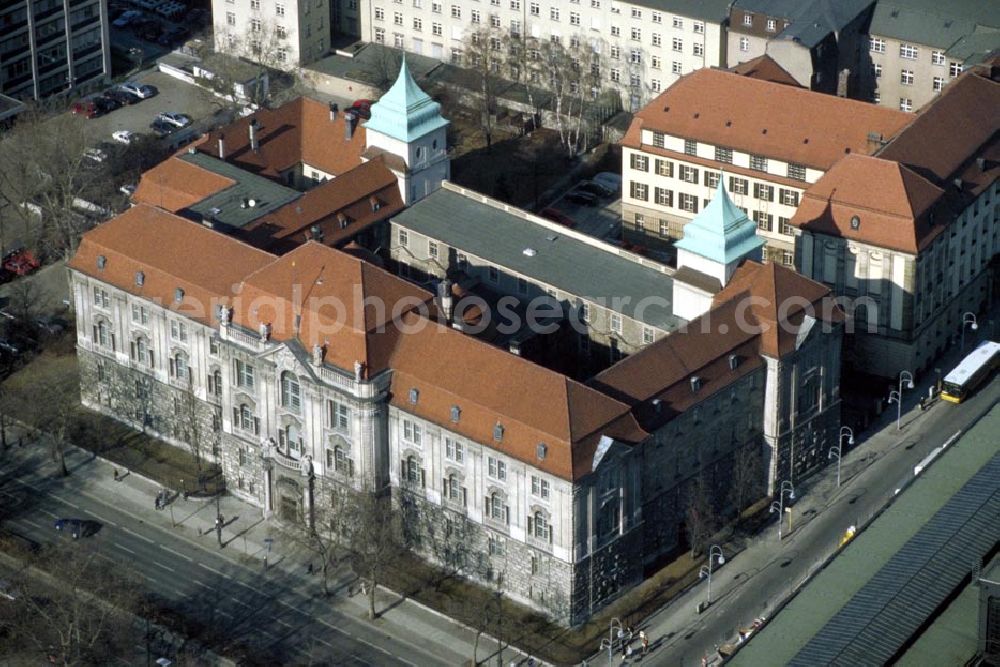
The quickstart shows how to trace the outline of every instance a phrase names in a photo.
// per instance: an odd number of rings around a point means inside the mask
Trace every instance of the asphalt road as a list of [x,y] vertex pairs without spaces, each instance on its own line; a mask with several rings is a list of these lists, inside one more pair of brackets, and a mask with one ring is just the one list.
[[338,611],[324,600],[296,591],[277,567],[266,572],[260,567],[238,565],[205,548],[201,548],[157,526],[145,522],[128,511],[74,490],[72,478],[62,480],[21,475],[2,486],[0,501],[24,506],[24,511],[6,522],[8,527],[41,543],[73,538],[54,530],[54,519],[68,517],[98,521],[102,527],[96,535],[86,538],[104,559],[129,565],[144,578],[149,588],[172,608],[212,628],[219,641],[210,643],[243,643],[262,658],[269,655],[286,664],[324,663],[342,665],[419,665],[445,663],[384,635],[374,638],[372,627]]
[[[748,625],[755,617],[769,614],[836,549],[846,526],[862,524],[888,503],[898,489],[913,475],[913,467],[931,451],[988,412],[1000,397],[1000,378],[960,405],[938,402],[926,413],[912,412],[903,416],[904,430],[897,432],[894,424],[844,456],[841,489],[836,488],[836,465],[827,466],[794,509],[795,531],[779,543],[774,522],[753,539],[764,547],[742,552],[713,574],[713,605],[699,616],[695,607],[707,598],[704,582],[647,620],[642,626],[650,637],[654,651],[642,660],[642,664],[682,666],[717,662],[716,646],[734,640],[737,627]],[[594,659],[603,666],[606,653]]]

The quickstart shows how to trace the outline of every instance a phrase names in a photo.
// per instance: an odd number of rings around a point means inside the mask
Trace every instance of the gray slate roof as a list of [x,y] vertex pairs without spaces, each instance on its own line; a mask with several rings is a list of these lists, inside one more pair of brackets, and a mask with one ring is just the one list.
[[769,16],[788,19],[792,23],[776,37],[782,39],[795,39],[808,48],[815,46],[831,32],[838,32],[872,4],[874,0],[736,0],[734,7],[765,14]]
[[[666,331],[677,329],[684,322],[672,313],[673,280],[667,274],[538,223],[454,191],[443,188],[416,203],[393,218],[393,222],[444,244],[580,298],[621,313],[625,316]],[[535,250],[534,257],[524,254],[526,247]],[[616,303],[620,297],[630,297],[627,303]],[[650,298],[648,307],[639,307],[645,298]]]
[[720,23],[728,17],[731,0],[629,0],[629,4],[645,7],[656,10],[691,18],[703,20],[707,22]]
[[946,51],[946,55],[951,59],[962,62],[964,67],[968,68],[981,63],[985,61],[987,56],[1000,50],[1000,30],[986,29],[979,27],[975,33],[961,38]]
[[880,0],[875,7],[869,31],[871,35],[890,38],[945,49],[951,46],[964,36],[972,34],[978,25],[1000,28],[1000,9],[996,0],[949,0],[945,3],[938,0]]
[[[201,152],[182,154],[181,159],[235,181],[235,184],[187,208],[200,218],[210,216],[221,223],[237,228],[241,228],[256,219],[281,207],[299,197],[300,192],[284,186]],[[252,207],[243,207],[244,200],[253,200],[256,204]]]

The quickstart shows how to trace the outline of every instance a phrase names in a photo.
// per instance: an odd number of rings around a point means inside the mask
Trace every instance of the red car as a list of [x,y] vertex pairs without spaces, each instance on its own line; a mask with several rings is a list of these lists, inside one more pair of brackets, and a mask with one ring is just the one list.
[[14,275],[21,276],[27,275],[33,272],[39,268],[40,263],[31,251],[22,247],[9,251],[4,257],[2,265],[2,269]]
[[91,99],[84,100],[79,100],[72,105],[71,110],[73,114],[82,115],[87,118],[93,118],[100,114],[101,110],[95,101]]
[[539,213],[540,216],[558,223],[570,228],[576,227],[576,222],[558,210],[550,207],[542,209]]
[[349,110],[355,113],[361,118],[366,120],[371,118],[371,107],[374,102],[369,99],[356,99]]

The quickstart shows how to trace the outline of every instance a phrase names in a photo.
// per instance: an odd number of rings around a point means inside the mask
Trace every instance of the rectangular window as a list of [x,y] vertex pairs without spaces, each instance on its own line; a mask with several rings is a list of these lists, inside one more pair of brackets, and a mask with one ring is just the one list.
[[414,18],[413,21],[413,29],[418,32],[422,31],[422,19],[420,18]]
[[681,164],[679,176],[682,181],[689,183],[697,184],[699,179],[699,171],[698,169],[685,164]]
[[327,423],[328,427],[338,430],[348,432],[350,431],[351,417],[350,407],[343,403],[333,400],[327,400]]
[[717,188],[720,178],[720,172],[712,172],[706,170],[704,173],[704,186],[711,188]]
[[548,499],[550,495],[550,486],[549,481],[540,478],[536,476],[532,476],[532,494],[544,499]]
[[648,201],[648,186],[645,184],[632,181],[630,184],[630,194],[631,198],[642,201]]
[[766,30],[769,32],[776,32],[776,20],[772,19],[767,19],[766,24]]
[[488,473],[490,477],[499,480],[506,480],[506,463],[493,457],[488,457]]
[[660,219],[658,232],[660,237],[666,238],[669,237],[669,224],[666,220]]
[[781,255],[781,261],[783,265],[788,266],[792,266],[794,263],[794,252],[790,250],[782,250]]
[[909,44],[904,43],[900,44],[899,53],[900,57],[908,59],[916,59],[918,56],[918,47]]
[[446,457],[449,459],[460,463],[464,461],[464,444],[451,438],[445,437],[446,449]]
[[672,50],[675,52],[683,52],[683,40],[679,38],[672,38]]
[[622,334],[622,319],[620,314],[612,312],[610,315],[610,327],[611,331],[618,334]]
[[690,139],[684,141],[684,153],[688,155],[697,155],[697,150],[698,142],[694,140],[688,140]]
[[933,77],[932,84],[932,88],[934,92],[940,92],[943,90],[944,82],[944,77]]
[[558,7],[551,7],[550,10],[550,19],[553,21],[560,21],[560,11]]
[[645,172],[648,171],[648,157],[640,154],[632,153],[630,159],[630,164],[631,168],[637,170]]
[[656,55],[651,55],[651,67],[654,69],[660,69],[662,64],[660,56]]
[[912,100],[909,98],[900,98],[899,103],[899,108],[901,111],[908,112],[912,111]]
[[651,42],[653,47],[660,47],[662,44],[662,36],[658,33],[652,33]]
[[802,181],[806,181],[806,166],[794,163],[787,163],[787,176],[793,179]]
[[428,245],[428,249],[429,257],[433,259],[437,259],[439,255],[439,247],[437,242],[433,241],[429,241]]
[[236,26],[236,16],[235,12],[227,11],[226,14],[226,24],[229,26]]
[[704,56],[704,45],[699,42],[693,42],[693,55],[700,57]]
[[570,12],[570,17],[569,21],[571,25],[575,26],[579,26],[581,22],[580,19],[580,14],[577,12]]
[[798,206],[799,200],[799,193],[796,191],[782,188],[780,191],[780,202],[785,205],[794,207]]
[[748,52],[750,45],[749,39],[746,37],[739,37],[739,50],[742,52]]
[[697,196],[686,193],[680,193],[679,198],[679,205],[682,210],[693,213],[697,213],[699,204]]
[[668,160],[663,160],[657,159],[655,163],[656,173],[661,176],[668,177],[673,177],[673,162]]
[[768,168],[768,162],[767,158],[759,155],[750,154],[750,168],[754,170],[759,171],[766,172]]
[[422,434],[422,430],[420,425],[408,419],[403,419],[403,439],[416,445],[421,445]]
[[733,153],[731,148],[716,146],[714,151],[715,153],[715,160],[721,162],[731,164],[733,160]]
[[743,25],[748,26],[752,26],[753,24],[753,19],[752,14],[746,13],[743,16]]
[[768,232],[773,231],[773,215],[764,213],[756,210],[753,213],[753,219],[757,224],[758,230]]
[[398,233],[398,240],[399,246],[403,247],[407,247],[408,241],[408,234],[407,230],[403,228],[399,228]]
[[744,195],[748,193],[748,179],[733,176],[730,176],[729,181],[729,189],[731,194],[740,194]]
[[872,74],[874,79],[880,79],[882,75],[882,64],[878,63],[872,63]]
[[885,40],[881,38],[874,38],[874,37],[870,39],[870,51],[877,53],[885,53]]
[[170,326],[170,335],[171,339],[183,342],[187,342],[187,332],[186,325],[180,322],[175,321],[171,321]]
[[454,19],[461,19],[461,7],[457,5],[451,5],[451,17]]
[[673,192],[668,189],[657,187],[654,189],[655,203],[661,206],[673,207]]
[[651,327],[645,326],[643,328],[643,344],[647,345],[653,343],[655,338],[655,332]]
[[780,217],[778,218],[779,224],[779,230],[781,234],[790,236],[794,235],[794,227],[790,224],[790,220],[788,218]]
[[767,201],[774,201],[774,187],[769,185],[754,183],[754,198]]
[[[654,131],[653,133],[652,142],[653,146],[663,148],[665,144],[664,143],[664,135],[662,132],[658,132]],[[657,164],[661,161],[657,160]]]
[[941,66],[945,65],[945,56],[944,52],[938,51],[932,51],[931,55],[931,59],[932,65]]
[[900,83],[903,85],[912,85],[914,82],[914,75],[913,71],[902,69],[900,76]]
[[275,8],[275,12],[277,16],[282,17],[285,15],[285,8],[283,4],[276,4]]
[[963,70],[962,64],[957,62],[951,62],[949,65],[949,74],[950,78],[954,78],[960,75]]
[[235,379],[237,386],[250,389],[254,388],[254,367],[243,361],[238,359],[234,361]]
[[683,66],[681,62],[677,61],[673,61],[671,67],[671,72],[678,75],[682,74],[683,70]]

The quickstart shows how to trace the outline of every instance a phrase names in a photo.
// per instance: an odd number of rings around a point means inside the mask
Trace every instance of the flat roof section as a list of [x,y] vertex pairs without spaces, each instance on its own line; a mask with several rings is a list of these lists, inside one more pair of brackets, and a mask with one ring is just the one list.
[[472,195],[457,191],[449,184],[416,203],[392,219],[396,224],[521,275],[665,331],[676,330],[684,321],[672,313],[673,278],[666,273],[619,255],[613,247],[603,248],[601,242],[581,239],[573,232],[552,227],[528,219],[523,211],[496,202],[492,205]]
[[882,665],[894,656],[973,569],[973,553],[979,559],[996,544],[1000,498],[1000,406],[996,406],[953,445],[881,514],[864,532],[855,539],[733,657],[735,665]]

